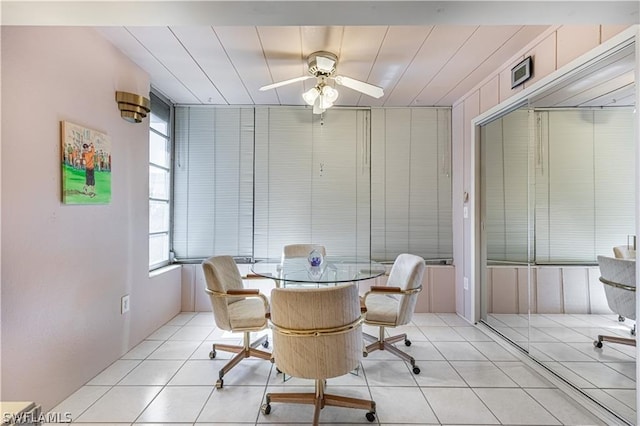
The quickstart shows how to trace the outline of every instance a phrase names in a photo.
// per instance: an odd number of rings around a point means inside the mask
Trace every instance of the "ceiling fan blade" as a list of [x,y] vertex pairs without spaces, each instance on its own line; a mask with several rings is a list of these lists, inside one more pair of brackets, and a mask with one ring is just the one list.
[[363,93],[369,96],[376,98],[383,97],[384,93],[382,88],[365,82],[348,77],[344,76],[335,76],[334,78],[337,84],[344,86]]
[[286,85],[306,80],[313,77],[314,76],[308,75],[310,76],[304,76],[298,77],[291,79],[278,82],[268,85],[263,86],[259,88],[260,91],[264,91],[280,87]]

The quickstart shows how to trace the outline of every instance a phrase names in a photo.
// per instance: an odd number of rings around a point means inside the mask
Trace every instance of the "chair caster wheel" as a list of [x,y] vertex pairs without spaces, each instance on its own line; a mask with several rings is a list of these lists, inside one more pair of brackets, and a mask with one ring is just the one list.
[[209,358],[212,359],[214,359],[216,356],[216,352],[217,351],[213,350],[209,353]]
[[367,357],[368,356],[368,352],[364,351],[363,352],[363,357]]
[[619,315],[618,320],[619,322],[623,322],[625,321],[625,317]]
[[597,341],[597,340],[593,342],[594,347],[598,348],[602,348],[603,345],[601,341]]
[[266,341],[262,343],[263,348],[268,348],[269,346],[269,342],[267,339]]
[[217,380],[215,385],[216,389],[220,389],[223,388],[223,381],[224,380],[221,379]]
[[261,408],[262,411],[264,415],[269,415],[271,411],[271,407],[270,404],[263,404]]
[[415,375],[416,373],[416,375],[420,373],[420,371],[421,371],[419,367],[415,366],[414,366],[412,370]]
[[366,418],[369,422],[374,422],[375,420],[375,413],[373,412],[369,412],[365,414]]
[[411,347],[412,342],[409,340],[405,340],[405,346],[409,347],[410,345]]

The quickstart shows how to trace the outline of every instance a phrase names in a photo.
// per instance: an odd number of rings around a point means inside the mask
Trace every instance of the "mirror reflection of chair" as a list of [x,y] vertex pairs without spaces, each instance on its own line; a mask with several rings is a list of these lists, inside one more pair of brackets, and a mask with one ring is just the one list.
[[422,290],[422,280],[426,266],[423,258],[415,255],[405,253],[398,256],[394,262],[387,281],[386,286],[372,286],[370,290],[365,293],[364,300],[366,311],[364,318],[365,324],[379,326],[379,334],[377,338],[368,334],[364,334],[365,339],[374,342],[365,347],[364,355],[377,350],[386,350],[410,363],[414,374],[420,374],[420,369],[416,365],[413,357],[397,348],[392,344],[403,340],[406,346],[410,346],[411,342],[405,333],[385,338],[385,328],[390,327],[395,327],[407,324],[411,321],[417,300],[418,293]]
[[287,403],[310,404],[315,406],[313,425],[318,424],[321,409],[327,406],[362,409],[367,410],[366,419],[371,422],[375,420],[375,401],[335,395],[325,393],[325,384],[327,379],[347,374],[359,365],[362,354],[362,324],[358,289],[355,283],[314,289],[294,287],[273,289],[271,295],[271,318],[273,333],[274,360],[279,370],[294,377],[309,379],[313,379],[315,383],[315,393],[268,393],[262,410],[265,415],[271,414],[271,403]]
[[635,259],[636,257],[636,250],[631,246],[627,245],[623,245],[621,246],[615,246],[613,249],[614,254],[615,258],[628,259]]
[[[615,246],[613,247],[614,257],[621,259],[636,259],[636,251],[634,246],[628,245]],[[617,311],[618,315],[618,322],[625,322],[625,317],[619,313]],[[635,326],[631,334],[635,334]]]
[[[605,295],[610,309],[621,317],[635,320],[635,293],[636,289],[635,260],[614,258],[605,256],[598,256],[598,263],[601,275],[600,280],[604,285]],[[634,346],[636,346],[636,342],[635,338],[626,338],[617,336],[605,335],[598,335],[597,340],[594,341],[594,346],[601,348],[604,341]],[[635,323],[630,334],[635,335]]]
[[223,376],[227,373],[244,358],[255,357],[267,360],[271,360],[271,353],[256,349],[259,345],[268,348],[268,335],[264,335],[252,343],[250,341],[250,333],[265,330],[268,325],[269,302],[267,298],[256,289],[245,289],[237,266],[232,256],[216,256],[205,260],[202,265],[206,282],[205,291],[209,294],[215,321],[217,327],[223,330],[243,333],[243,346],[223,344],[213,344],[209,357],[215,358],[217,350],[228,351],[236,354],[219,372],[219,378],[216,383],[216,388],[223,388]]

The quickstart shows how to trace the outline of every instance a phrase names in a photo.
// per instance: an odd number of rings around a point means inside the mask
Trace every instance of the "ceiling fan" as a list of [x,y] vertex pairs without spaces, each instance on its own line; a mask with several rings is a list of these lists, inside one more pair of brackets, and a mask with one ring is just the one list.
[[313,114],[320,114],[333,105],[339,94],[337,90],[327,84],[328,80],[332,80],[336,83],[378,99],[384,95],[383,88],[368,83],[345,76],[335,75],[338,59],[335,54],[324,51],[320,51],[310,54],[307,59],[308,71],[309,75],[294,78],[263,86],[259,90],[263,91],[268,90],[316,77],[316,85],[311,89],[303,93],[302,96],[306,103],[313,106]]

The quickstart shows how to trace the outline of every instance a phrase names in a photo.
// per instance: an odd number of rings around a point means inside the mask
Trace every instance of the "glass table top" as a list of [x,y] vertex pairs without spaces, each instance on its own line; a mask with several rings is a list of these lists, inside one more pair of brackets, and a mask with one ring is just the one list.
[[369,259],[332,256],[326,256],[319,266],[311,266],[307,258],[270,259],[258,261],[251,266],[251,271],[258,276],[282,281],[284,287],[289,283],[332,284],[365,280],[375,278],[385,273],[385,265]]

